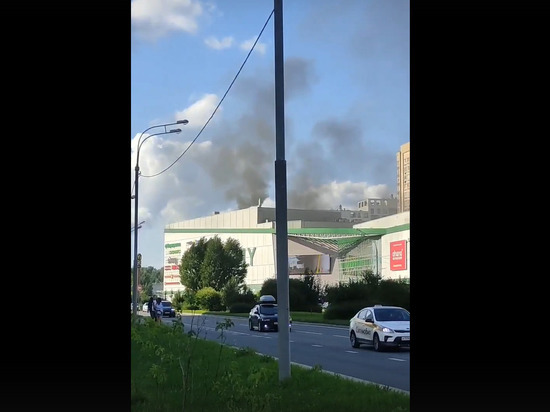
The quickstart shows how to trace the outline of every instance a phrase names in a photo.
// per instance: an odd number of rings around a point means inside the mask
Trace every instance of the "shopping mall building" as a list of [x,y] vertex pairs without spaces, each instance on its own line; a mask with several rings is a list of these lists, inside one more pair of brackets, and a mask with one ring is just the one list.
[[[289,278],[298,278],[307,268],[317,273],[322,284],[334,284],[356,277],[366,270],[381,274],[382,279],[401,279],[410,282],[410,249],[410,216],[408,211],[358,223],[363,212],[347,210],[311,210],[287,209]],[[164,230],[164,290],[169,293],[185,289],[180,283],[179,264],[183,255],[190,245],[202,238],[219,237],[224,243],[229,237],[237,240],[243,249],[248,268],[245,282],[252,291],[258,291],[265,280],[276,277],[277,256],[276,251],[275,208],[255,206],[248,208],[180,222],[167,225]]]

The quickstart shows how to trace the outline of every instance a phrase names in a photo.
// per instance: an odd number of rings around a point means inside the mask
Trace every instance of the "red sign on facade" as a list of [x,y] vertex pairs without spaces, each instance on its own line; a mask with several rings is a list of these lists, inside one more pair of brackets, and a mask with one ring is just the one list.
[[403,241],[390,242],[390,270],[394,271],[405,270],[407,269],[406,260],[406,240],[401,240]]

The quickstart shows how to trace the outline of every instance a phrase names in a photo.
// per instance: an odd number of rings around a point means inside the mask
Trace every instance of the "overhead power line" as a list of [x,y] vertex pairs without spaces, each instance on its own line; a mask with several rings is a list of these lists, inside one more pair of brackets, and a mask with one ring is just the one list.
[[266,27],[274,12],[274,8],[270,14],[260,32],[258,36],[247,55],[239,69],[220,101],[207,121],[195,137],[188,146],[176,160],[167,167],[161,171],[155,174],[151,175],[141,175],[141,177],[154,177],[160,175],[168,170],[177,163],[182,156],[186,153],[199,137],[214,116],[220,106],[231,89],[236,80],[244,67],[261,36]]

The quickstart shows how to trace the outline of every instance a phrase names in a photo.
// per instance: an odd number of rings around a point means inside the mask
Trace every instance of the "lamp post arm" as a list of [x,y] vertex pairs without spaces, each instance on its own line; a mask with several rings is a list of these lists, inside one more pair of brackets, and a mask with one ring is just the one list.
[[150,126],[150,127],[141,132],[139,139],[138,137],[137,151],[136,168],[138,168],[139,151],[142,143],[141,139],[146,132],[152,129],[160,127],[164,127],[164,133],[151,134],[143,140],[145,141],[148,137],[155,135],[172,133],[176,132],[179,133],[182,129],[175,129],[168,131],[166,127],[168,126],[181,124],[186,125],[189,123],[187,119],[179,120],[178,121],[164,124]]
[[164,127],[165,131],[165,133],[169,133],[166,128],[166,126],[174,125],[179,124],[186,124],[188,123],[187,120],[182,120],[184,121],[178,121],[176,122],[152,126],[146,129],[141,133],[139,138],[138,141],[138,149],[139,151],[140,142],[143,135],[144,134],[148,131],[152,129],[160,127]]
[[[174,129],[168,130],[166,126],[181,124],[188,124],[187,120],[177,121],[177,122],[160,125],[152,126],[143,131],[138,139],[136,154],[135,177],[134,215],[135,219],[134,230],[134,266],[132,296],[132,312],[134,316],[137,315],[137,301],[139,276],[138,259],[138,234],[139,230],[138,215],[139,178],[139,156],[141,145],[149,138],[156,135],[161,135],[173,133],[180,133],[182,129]],[[164,132],[150,134],[141,141],[144,133],[156,127],[164,127]]]
[[[139,155],[141,147],[145,142],[145,141],[151,137],[156,136],[181,132],[181,129],[173,129],[168,131],[157,133],[151,134],[147,136],[141,141],[144,132],[141,134],[138,140],[137,150],[136,157],[136,164],[135,168],[139,173]],[[136,183],[137,185],[137,181],[136,179]],[[136,190],[137,192],[137,187]]]

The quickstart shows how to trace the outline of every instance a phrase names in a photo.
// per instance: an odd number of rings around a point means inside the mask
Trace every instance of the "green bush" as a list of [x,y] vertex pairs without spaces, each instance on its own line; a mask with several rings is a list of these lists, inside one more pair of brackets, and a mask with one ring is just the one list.
[[[291,309],[295,311],[316,312],[321,312],[321,309],[318,304],[318,301],[321,289],[319,279],[310,271],[307,268],[304,274],[300,279],[293,278],[289,280],[289,304]],[[277,280],[273,278],[264,281],[260,290],[260,295],[273,295],[277,300]]]
[[402,307],[410,311],[410,286],[406,281],[389,279],[387,280],[382,280],[378,289],[377,298],[377,303],[384,305],[393,305]]
[[206,287],[196,292],[196,296],[195,294],[196,302],[200,308],[210,311],[222,311],[225,309],[222,305],[222,294],[211,287]]
[[356,301],[351,301],[335,303],[331,303],[323,313],[323,317],[326,319],[349,319],[353,317],[360,309],[368,305],[365,300],[354,300]]
[[264,281],[260,290],[259,295],[271,295],[275,297],[277,300],[277,282],[276,278],[272,278]]
[[289,303],[292,310],[299,311],[313,311],[318,304],[319,293],[315,290],[312,287],[309,283],[304,280],[304,278],[313,279],[312,275],[306,275],[299,279],[289,279]]
[[239,301],[240,289],[239,285],[236,278],[231,278],[221,290],[221,302],[224,307],[228,308],[235,302]]
[[353,280],[353,279],[347,282],[341,282],[336,286],[328,286],[326,289],[326,300],[331,304],[348,302],[349,301],[366,300],[373,295],[374,286],[371,286],[360,280]]
[[322,306],[317,303],[315,304],[314,304],[306,306],[304,310],[302,310],[306,312],[321,313],[322,311]]
[[254,305],[254,301],[252,304],[245,302],[237,302],[232,304],[229,308],[229,312],[232,313],[248,313]]
[[183,292],[183,296],[184,306],[183,304],[184,309],[198,309],[198,305],[196,302],[196,293],[192,289],[186,288]]
[[182,291],[178,291],[174,293],[172,300],[172,305],[176,311],[182,311],[184,306],[185,300],[186,300],[183,292]]
[[237,279],[231,278],[227,283],[221,291],[222,301],[222,306],[228,310],[234,303],[247,303],[251,308],[255,303],[257,299],[255,295],[245,284],[239,285]]
[[195,303],[187,302],[187,301],[183,303],[182,309],[185,310],[198,310],[201,308]]
[[245,292],[240,294],[238,298],[238,302],[234,302],[237,303],[245,303],[249,305],[251,307],[257,302],[257,298],[255,294],[250,290],[248,290]]
[[[410,311],[410,284],[403,280],[382,280],[380,275],[367,270],[360,275],[345,282],[341,282],[333,286],[319,287],[318,278],[308,270],[300,279],[289,279],[289,302],[291,311],[322,313],[325,319],[348,319],[354,316],[361,308],[378,304],[400,306]],[[277,300],[277,281],[274,277],[264,281],[256,299],[261,295],[273,295]],[[330,304],[327,309],[323,312],[317,301],[321,293]]]

